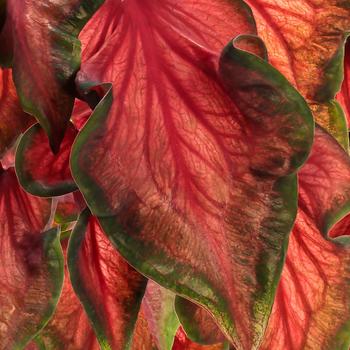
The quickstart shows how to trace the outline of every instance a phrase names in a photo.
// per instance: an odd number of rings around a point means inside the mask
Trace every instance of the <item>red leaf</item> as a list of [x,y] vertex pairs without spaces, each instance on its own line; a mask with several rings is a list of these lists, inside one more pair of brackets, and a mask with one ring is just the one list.
[[347,154],[335,143],[334,139],[321,130],[317,130],[316,137],[312,153],[307,163],[300,172],[299,179],[300,187],[299,210],[295,226],[290,239],[286,261],[269,324],[265,340],[261,349],[287,350],[304,349],[326,350],[341,349],[348,350],[350,343],[350,298],[349,277],[350,255],[349,238],[339,237],[333,240],[326,236],[328,230],[339,218],[350,210],[350,160]]
[[57,198],[57,204],[54,221],[58,224],[64,224],[71,223],[77,220],[79,215],[81,211],[85,209],[86,205],[82,196],[80,192],[76,190],[76,192],[65,195],[61,197]]
[[344,67],[344,78],[341,87],[341,89],[337,95],[337,99],[341,104],[344,108],[344,110],[347,120],[347,124],[349,127],[350,123],[350,41],[347,41],[346,45],[345,46]]
[[202,344],[207,345],[215,344],[224,342],[226,339],[218,327],[209,313],[204,309],[186,299],[177,296],[175,305],[176,307],[176,312],[179,318],[180,322],[188,337],[190,339],[195,342]]
[[172,350],[228,350],[229,348],[228,344],[221,343],[221,344],[206,345],[202,345],[192,342],[186,335],[182,328],[179,328],[178,332],[176,336],[174,344]]
[[60,150],[57,154],[52,153],[47,136],[39,124],[35,124],[22,137],[16,151],[16,172],[20,183],[25,190],[33,195],[46,197],[59,196],[76,190],[77,188],[71,174],[69,164],[70,151],[74,140],[77,134],[76,128],[71,124],[69,124],[64,138],[61,145]]
[[146,350],[150,349],[165,350],[171,350],[177,330],[179,326],[179,322],[174,307],[175,295],[171,292],[163,288],[149,279],[145,294],[142,301],[141,307],[136,324],[132,342],[131,350]]
[[134,270],[119,254],[104,235],[96,219],[90,213],[87,208],[81,215],[73,231],[68,251],[68,264],[73,287],[90,319],[100,344],[112,349],[124,349],[130,342],[143,295],[146,287],[147,279]]
[[51,147],[57,152],[72,111],[74,99],[74,87],[73,83],[74,75],[80,64],[80,44],[77,37],[81,29],[102,2],[102,0],[74,0],[70,1],[60,0],[45,2],[34,0],[7,0],[7,7],[6,22],[1,36],[8,51],[12,52],[13,60],[14,79],[23,108],[28,113],[36,117],[49,136]]
[[296,0],[290,1],[268,0],[247,0],[253,11],[259,35],[267,45],[269,59],[272,65],[285,75],[288,79],[308,101],[313,112],[316,122],[323,126],[329,132],[347,149],[348,145],[348,135],[343,114],[337,103],[333,100],[340,87],[342,79],[342,65],[343,45],[350,28],[350,10],[347,1],[325,0]]
[[[209,309],[231,341],[247,349],[259,343],[265,327],[282,265],[286,240],[292,225],[296,209],[296,177],[283,177],[294,172],[305,160],[312,140],[313,122],[307,104],[279,73],[257,56],[238,49],[229,43],[220,56],[221,49],[233,35],[254,32],[253,21],[246,6],[239,1],[210,0],[181,2],[173,0],[155,1],[113,1],[107,0],[81,37],[92,49],[86,52],[77,83],[91,106],[107,85],[97,86],[102,82],[111,82],[115,93],[114,101],[111,89],[97,106],[94,113],[79,134],[72,149],[71,164],[73,176],[94,214],[99,216],[102,227],[126,259],[140,271],[168,289],[194,300]],[[256,37],[244,36],[236,40],[241,46],[246,40],[261,53],[262,44]],[[260,269],[267,271],[267,279],[260,279]],[[100,31],[94,26],[104,23]]]
[[51,210],[51,201],[31,196],[24,192],[19,186],[13,167],[0,173],[0,271],[1,275],[0,286],[0,349],[15,349],[24,347],[44,326],[53,313],[61,291],[63,279],[63,258],[59,243],[58,231],[53,229],[43,233],[50,218]]
[[35,122],[32,117],[25,113],[23,111],[20,106],[16,91],[12,79],[12,71],[9,69],[0,69],[0,158],[4,155],[9,148],[13,145],[19,135]]
[[[60,350],[100,350],[99,346],[93,330],[90,325],[90,324],[81,304],[75,294],[70,281],[67,265],[65,265],[65,278],[63,288],[55,313],[50,321],[39,335],[35,341],[43,346],[39,349]],[[66,258],[67,244],[67,238],[61,244]]]

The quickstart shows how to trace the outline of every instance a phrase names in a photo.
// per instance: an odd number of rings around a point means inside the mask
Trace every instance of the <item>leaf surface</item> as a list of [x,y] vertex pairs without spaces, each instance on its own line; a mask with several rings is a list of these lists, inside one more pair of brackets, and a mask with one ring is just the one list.
[[12,69],[0,69],[0,158],[3,157],[7,150],[9,150],[20,134],[26,130],[30,125],[34,123],[34,119],[23,111],[20,105],[14,84],[12,78]]
[[201,345],[197,343],[191,341],[186,335],[186,334],[181,327],[180,327],[176,335],[176,336],[172,350],[229,350],[229,345],[226,343],[221,343],[209,345]]
[[141,306],[141,310],[139,314],[133,339],[132,348],[134,350],[140,350],[142,344],[146,343],[149,344],[145,349],[171,350],[177,330],[179,326],[179,321],[175,312],[174,304],[175,300],[175,295],[171,292],[160,286],[149,279],[146,290]]
[[1,169],[0,180],[0,263],[1,278],[0,285],[0,349],[3,350],[23,348],[45,325],[54,311],[61,291],[63,280],[63,259],[59,241],[59,232],[57,228],[46,231],[46,226],[50,218],[52,201],[31,196],[23,191],[19,185],[13,167],[5,171]]
[[1,36],[3,46],[2,51],[6,47],[8,57],[7,61],[13,65],[14,79],[22,106],[26,112],[36,117],[48,135],[53,149],[57,153],[72,111],[75,94],[73,80],[80,63],[80,43],[77,38],[80,31],[87,21],[101,4],[103,0],[54,0],[47,2],[32,0],[8,0],[6,7],[6,20]]
[[225,341],[226,339],[218,327],[209,313],[204,309],[195,304],[190,301],[178,296],[177,295],[175,305],[177,314],[179,318],[181,325],[185,332],[188,338],[195,342],[206,345],[217,344]]
[[67,130],[61,144],[60,151],[55,154],[51,150],[48,138],[45,132],[39,124],[35,124],[22,136],[18,145],[16,153],[16,172],[20,183],[25,190],[33,195],[47,197],[60,196],[76,190],[77,188],[70,171],[69,162],[70,153],[73,142],[77,134],[76,128],[71,124],[68,125]]
[[350,249],[348,237],[330,238],[327,234],[332,225],[350,210],[350,160],[348,156],[335,142],[333,138],[319,128],[316,133],[315,141],[312,153],[306,164],[299,173],[299,180],[300,188],[298,216],[290,238],[287,257],[278,289],[273,309],[262,350],[286,350],[305,349],[324,350],[330,349],[348,350],[350,343],[350,298],[349,277]]
[[[109,26],[103,46],[90,57],[87,53],[77,79],[78,86],[92,106],[98,97],[103,97],[77,138],[72,150],[71,163],[72,173],[90,208],[121,253],[134,267],[168,289],[194,300],[209,310],[229,338],[239,348],[249,349],[258,344],[264,331],[282,265],[286,241],[296,213],[296,180],[293,174],[305,159],[312,143],[313,121],[305,101],[279,73],[256,55],[241,50],[229,43],[221,54],[222,48],[233,35],[254,31],[248,9],[240,1],[195,1],[180,2],[168,1],[144,1],[141,6],[135,1],[115,2],[107,1],[95,17]],[[264,47],[255,36],[243,36],[235,40],[235,45],[253,48],[258,52]],[[103,85],[96,82],[112,82]]]
[[109,241],[100,227],[96,218],[91,215],[87,208],[80,216],[71,236],[68,252],[68,265],[73,287],[85,310],[93,326],[102,349],[128,349],[143,295],[146,287],[147,279],[132,268],[119,254]]
[[295,0],[291,1],[269,0],[247,0],[253,11],[259,35],[267,46],[270,63],[286,76],[289,80],[307,100],[314,114],[315,120],[332,134],[347,151],[348,145],[348,135],[344,115],[334,99],[342,81],[343,61],[343,48],[347,33],[350,29],[350,9],[348,1],[328,0]]
[[81,211],[85,209],[86,205],[82,197],[81,192],[77,191],[57,198],[57,205],[54,220],[56,224],[66,224],[71,223],[77,221],[79,215]]
[[350,122],[350,42],[349,39],[346,43],[345,47],[344,66],[344,78],[339,92],[337,95],[337,99],[340,103],[343,106],[347,121],[347,125],[349,128]]
[[55,313],[50,321],[37,337],[35,341],[40,350],[100,350],[97,339],[81,304],[74,292],[70,281],[66,256],[68,239],[62,239],[62,246],[65,258],[64,273],[64,282],[62,291]]

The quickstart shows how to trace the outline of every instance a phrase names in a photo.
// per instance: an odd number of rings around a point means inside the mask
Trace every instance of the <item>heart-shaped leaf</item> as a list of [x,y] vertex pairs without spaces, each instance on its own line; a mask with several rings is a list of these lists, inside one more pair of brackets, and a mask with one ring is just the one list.
[[22,106],[26,112],[36,117],[48,135],[54,152],[58,151],[60,143],[63,138],[72,110],[74,101],[74,76],[80,64],[80,43],[77,37],[80,31],[87,21],[101,4],[103,0],[55,0],[49,1],[25,0],[21,1],[13,0],[7,0],[6,7],[6,20],[0,36],[2,47],[2,61],[6,58],[7,63],[13,66],[14,79]]
[[101,229],[96,218],[91,215],[87,208],[80,216],[71,236],[68,252],[68,266],[73,287],[82,304],[93,326],[102,349],[128,349],[133,331],[143,295],[146,287],[147,279],[136,271],[121,257],[108,240]]
[[[156,2],[147,0],[141,3],[130,1],[107,1],[95,17],[95,23],[113,23],[101,38],[93,24],[94,41],[105,43],[90,57],[86,55],[76,83],[92,106],[102,92],[106,93],[77,137],[71,156],[72,173],[92,212],[98,217],[104,230],[125,258],[136,268],[163,286],[200,304],[210,311],[226,335],[239,348],[249,349],[259,344],[266,325],[283,262],[287,239],[296,214],[296,178],[293,174],[307,157],[312,141],[313,121],[306,103],[286,79],[264,60],[229,43],[221,54],[221,48],[232,35],[254,31],[253,22],[245,5],[239,1],[173,1]],[[262,43],[255,36],[242,36],[235,40],[236,46],[254,48],[254,52],[264,52]],[[90,29],[89,23],[81,38],[86,43]],[[112,82],[100,86],[95,82]]]
[[31,196],[23,191],[19,185],[13,167],[5,171],[1,169],[0,178],[0,268],[1,273],[0,290],[0,349],[21,349],[43,328],[54,312],[61,291],[63,280],[63,259],[59,241],[59,233],[58,229],[45,230],[51,215],[51,201]]

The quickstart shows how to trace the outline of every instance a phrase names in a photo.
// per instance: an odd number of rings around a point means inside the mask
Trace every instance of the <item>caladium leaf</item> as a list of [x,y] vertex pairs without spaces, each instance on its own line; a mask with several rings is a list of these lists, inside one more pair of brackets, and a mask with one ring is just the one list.
[[345,46],[344,68],[344,78],[341,87],[341,89],[337,95],[337,99],[343,107],[345,112],[348,128],[350,124],[350,41],[348,40]]
[[14,84],[12,78],[12,73],[11,69],[0,69],[0,102],[1,100],[0,109],[0,158],[9,150],[20,134],[27,129],[30,125],[34,123],[34,119],[23,111],[20,105]]
[[76,99],[74,105],[72,115],[72,121],[75,127],[79,130],[82,128],[90,116],[91,114],[91,110],[88,104],[82,100]]
[[181,327],[180,327],[176,335],[174,343],[172,350],[229,350],[229,345],[226,341],[226,343],[221,343],[210,345],[201,345],[197,343],[191,341]]
[[86,206],[80,192],[76,191],[77,192],[72,193],[62,196],[57,199],[57,205],[54,220],[56,224],[64,224],[71,223],[77,220],[80,213],[84,210]]
[[69,164],[70,150],[77,133],[76,128],[71,124],[69,124],[60,148],[59,152],[54,154],[51,150],[48,138],[45,132],[39,124],[35,124],[22,136],[18,145],[16,153],[16,172],[20,183],[25,190],[33,195],[45,197],[60,196],[78,189],[71,175]]
[[87,208],[80,216],[71,236],[68,252],[68,266],[73,287],[81,302],[92,324],[102,349],[128,349],[133,331],[147,282],[147,279],[132,268],[119,254],[111,244],[101,229],[96,218],[91,215]]
[[[36,338],[35,341],[40,350],[96,350],[100,350],[97,339],[93,330],[90,325],[89,321],[82,306],[74,292],[70,281],[68,269],[66,262],[67,244],[69,239],[65,239],[61,241],[65,259],[65,275],[63,289],[55,312],[51,320]],[[31,346],[35,346],[35,344],[31,344]]]
[[350,8],[347,1],[327,0],[300,0],[290,1],[268,0],[247,0],[253,11],[259,35],[266,43],[271,64],[281,71],[306,99],[314,113],[315,120],[329,131],[347,150],[348,144],[348,138],[346,126],[343,114],[334,100],[335,96],[339,89],[342,80],[343,62],[343,48],[347,33],[350,29]]
[[347,215],[335,224],[329,232],[329,236],[333,238],[335,238],[341,236],[345,236],[350,235],[350,214]]
[[299,201],[299,210],[295,226],[291,235],[286,260],[265,339],[261,349],[287,350],[302,349],[329,350],[333,349],[348,350],[350,343],[350,302],[349,273],[350,254],[349,237],[330,238],[327,234],[330,227],[350,210],[350,158],[336,143],[332,137],[318,129],[312,153],[307,163],[299,173],[300,192]]
[[188,300],[187,300],[178,296],[177,295],[175,305],[177,314],[179,318],[181,325],[185,332],[188,338],[197,343],[207,345],[221,343],[226,340],[225,336],[221,332],[211,316],[206,310],[202,308]]
[[[181,2],[169,0],[160,2],[107,1],[99,13],[105,22],[111,23],[107,44],[82,64],[77,83],[91,105],[94,97],[106,93],[77,137],[72,149],[71,164],[73,175],[89,206],[112,241],[127,260],[140,271],[165,287],[202,305],[209,310],[227,336],[239,348],[250,349],[259,343],[265,328],[282,266],[286,242],[296,214],[296,177],[292,174],[305,160],[312,142],[313,122],[307,104],[283,76],[262,59],[229,43],[220,56],[221,48],[231,35],[252,31],[252,18],[240,1],[191,1]],[[242,36],[235,40],[235,45],[252,48],[257,52],[264,51],[261,42],[254,36]],[[112,82],[113,91],[105,85],[97,86],[96,82]],[[113,100],[113,92],[119,97]]]
[[[174,304],[175,300],[175,295],[171,292],[160,286],[149,279],[145,294],[142,302],[140,316],[138,317],[145,319],[137,322],[137,327],[146,322],[149,335],[145,335],[152,340],[147,343],[152,343],[154,348],[160,350],[171,350],[176,333],[179,327],[179,321],[175,312]],[[142,344],[143,340],[146,336],[136,329],[136,333],[133,338],[133,344],[132,349],[140,349],[138,344]]]
[[74,100],[74,75],[80,64],[80,43],[77,37],[80,31],[87,21],[101,4],[103,0],[55,0],[48,2],[32,0],[7,0],[6,21],[1,36],[7,49],[8,62],[11,56],[15,82],[21,103],[26,112],[36,117],[50,138],[50,143],[54,151],[57,152],[62,139],[72,111]]
[[59,241],[59,230],[55,228],[47,231],[45,229],[51,215],[51,201],[31,196],[23,191],[18,184],[14,169],[11,168],[5,171],[1,169],[0,180],[0,271],[1,271],[0,292],[0,350],[23,348],[45,325],[53,313],[61,291],[63,280],[63,259]]

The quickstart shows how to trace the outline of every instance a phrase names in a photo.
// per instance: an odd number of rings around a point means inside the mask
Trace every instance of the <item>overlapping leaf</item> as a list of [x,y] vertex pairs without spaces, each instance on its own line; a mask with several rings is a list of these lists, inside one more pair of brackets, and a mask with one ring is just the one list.
[[218,327],[209,313],[204,309],[186,299],[177,296],[175,305],[176,307],[176,312],[179,318],[181,324],[188,338],[197,343],[207,345],[215,344],[225,342],[226,338],[218,328]]
[[[29,344],[31,347],[35,347],[35,343],[37,344],[36,348],[42,350],[42,349],[49,350],[100,350],[97,339],[83,308],[73,290],[70,280],[67,266],[65,263],[65,276],[63,288],[56,310],[51,320],[36,338],[34,343]],[[62,246],[65,257],[66,257],[68,239],[63,239]],[[29,348],[25,350],[32,350]]]
[[16,171],[19,180],[23,188],[28,192],[34,195],[47,197],[64,195],[77,189],[76,185],[72,178],[69,166],[69,159],[72,144],[77,134],[76,128],[71,124],[69,124],[60,148],[59,152],[55,154],[51,151],[49,141],[46,134],[39,124],[35,124],[22,136],[16,151]]
[[[196,1],[178,2],[168,0],[163,2],[145,1],[141,5],[137,2],[107,1],[82,35],[83,42],[103,42],[99,50],[86,53],[77,83],[90,104],[108,85],[97,86],[96,82],[112,82],[115,99],[112,90],[108,91],[78,136],[72,151],[71,165],[74,177],[94,214],[98,216],[104,230],[130,263],[162,285],[203,305],[209,309],[228,337],[240,348],[249,349],[259,343],[265,327],[282,265],[286,241],[296,213],[295,176],[283,177],[292,173],[301,165],[308,153],[312,139],[313,126],[310,113],[305,102],[280,74],[262,60],[229,44],[219,58],[222,47],[236,34],[254,32],[253,21],[246,7],[239,1]],[[235,44],[262,50],[261,42],[254,37],[242,36]],[[99,36],[96,30],[96,23],[105,23]]]
[[24,113],[21,108],[12,78],[12,73],[11,69],[0,69],[0,158],[4,155],[9,148],[13,145],[20,133],[26,130],[35,121],[28,114]]
[[300,172],[299,179],[300,185],[299,210],[295,226],[291,236],[286,260],[265,340],[261,349],[287,350],[304,349],[324,350],[328,349],[347,350],[350,344],[350,290],[349,286],[350,270],[350,253],[349,238],[339,237],[332,239],[326,236],[329,229],[341,216],[350,211],[350,161],[347,155],[334,141],[331,137],[321,130],[317,130],[313,151],[307,163]]
[[147,343],[146,349],[165,350],[171,350],[177,330],[179,326],[179,321],[175,312],[174,304],[176,295],[158,285],[154,281],[149,280],[141,306],[141,310],[138,319],[132,345],[132,350],[137,350],[141,349],[143,344]]
[[147,279],[134,270],[119,254],[104,235],[96,219],[90,213],[87,208],[80,216],[71,237],[68,253],[68,264],[73,287],[91,321],[102,349],[127,349],[130,344],[133,331],[143,295],[146,287]]
[[172,350],[229,350],[229,345],[226,343],[222,343],[210,345],[201,345],[197,343],[192,342],[186,335],[182,328],[179,328],[178,332],[177,332],[176,336]]
[[347,41],[345,48],[344,67],[344,78],[341,87],[341,89],[337,95],[337,100],[340,102],[344,109],[347,120],[348,128],[350,124],[350,41]]
[[267,46],[270,62],[287,77],[308,101],[313,111],[317,122],[329,131],[347,150],[348,144],[348,135],[344,115],[337,102],[333,100],[342,82],[343,46],[347,33],[350,29],[350,9],[348,1],[328,0],[295,0],[291,1],[269,0],[246,0],[251,7],[255,17],[259,34]]
[[63,258],[59,242],[58,229],[46,230],[46,226],[51,216],[51,201],[31,196],[25,193],[19,186],[13,167],[5,171],[1,169],[0,178],[0,269],[1,273],[0,290],[0,349],[3,350],[23,348],[47,322],[52,315],[62,288],[63,276]]
[[36,117],[49,136],[52,148],[57,152],[72,111],[75,94],[73,80],[80,63],[80,43],[77,37],[83,26],[101,4],[103,0],[55,0],[47,2],[32,0],[7,0],[6,7],[6,20],[0,38],[2,44],[0,57],[3,64],[12,64],[14,73],[14,79],[22,106],[26,112]]
[[56,224],[68,224],[77,221],[79,214],[85,209],[86,205],[82,197],[81,192],[78,191],[62,196],[57,199],[57,203],[54,220]]

